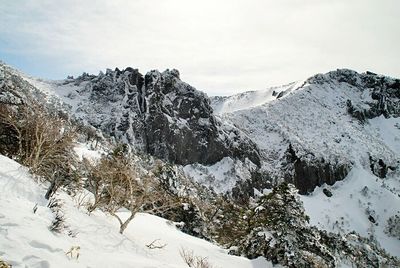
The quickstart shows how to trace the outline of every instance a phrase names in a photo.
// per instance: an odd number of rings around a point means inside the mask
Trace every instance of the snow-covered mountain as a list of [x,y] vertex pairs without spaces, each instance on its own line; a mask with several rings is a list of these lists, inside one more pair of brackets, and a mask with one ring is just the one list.
[[398,172],[400,160],[399,149],[399,137],[400,85],[398,80],[369,73],[361,74],[348,70],[338,70],[324,75],[317,75],[301,82],[284,87],[279,91],[273,90],[248,92],[222,99],[217,97],[212,99],[212,105],[223,120],[231,123],[238,127],[256,143],[261,153],[263,168],[278,179],[283,178],[293,182],[302,193],[312,191],[315,186],[325,183],[331,184],[344,178],[354,165],[369,169],[381,178]]
[[[251,91],[227,97],[209,97],[180,80],[178,70],[168,70],[164,72],[152,71],[143,76],[137,69],[109,70],[98,75],[84,74],[78,77],[57,81],[47,81],[28,76],[0,63],[0,103],[20,104],[25,102],[29,94],[52,109],[64,112],[80,124],[93,129],[99,137],[105,136],[115,143],[127,143],[140,154],[148,154],[168,161],[195,182],[209,188],[218,195],[227,195],[240,204],[244,200],[252,200],[284,181],[292,183],[298,188],[306,213],[310,218],[310,223],[320,229],[344,235],[354,231],[375,242],[394,256],[400,257],[400,210],[400,80],[368,72],[362,74],[344,69],[317,75],[301,81],[259,91]],[[367,251],[376,252],[367,246]]]
[[217,96],[211,97],[212,106],[215,113],[219,114],[224,113],[230,113],[241,110],[245,110],[260,106],[266,103],[280,98],[289,93],[294,89],[299,88],[299,82],[293,82],[286,85],[273,87],[263,90],[254,91],[250,91],[230,96]]
[[161,73],[155,70],[147,73],[144,77],[137,69],[127,68],[123,70],[109,70],[96,76],[85,74],[75,79],[69,79],[61,81],[45,81],[32,78],[26,78],[29,82],[48,94],[49,98],[58,98],[64,105],[66,110],[78,120],[101,130],[106,134],[113,137],[118,141],[131,144],[138,150],[178,164],[186,164],[195,163],[212,164],[227,156],[243,160],[247,158],[259,166],[260,162],[258,151],[254,143],[233,126],[225,124],[214,116],[208,97],[202,92],[181,81],[177,70],[167,70]]
[[[393,254],[398,255],[400,246],[399,239],[390,235],[388,222],[399,216],[400,197],[400,80],[369,73],[361,74],[348,70],[339,70],[324,74],[317,75],[301,82],[277,89],[272,89],[260,92],[254,91],[223,98],[212,98],[212,105],[221,118],[237,126],[256,143],[261,152],[262,169],[277,180],[282,179],[292,181],[302,193],[313,192],[301,198],[312,223],[324,229],[336,232],[348,232],[354,230],[368,237],[372,237]],[[333,196],[327,196],[322,190]]]

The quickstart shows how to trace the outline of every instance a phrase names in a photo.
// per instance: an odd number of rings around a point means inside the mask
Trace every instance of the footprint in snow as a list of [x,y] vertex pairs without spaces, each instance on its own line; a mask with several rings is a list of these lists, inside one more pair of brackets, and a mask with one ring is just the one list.
[[[29,267],[47,268],[51,267],[50,266],[50,264],[46,261],[41,259],[41,258],[34,255],[30,255],[26,256],[22,259],[24,263],[29,265]],[[27,265],[26,267],[28,267]]]
[[35,240],[33,240],[28,244],[35,248],[48,250],[49,251],[54,253],[55,252],[63,252],[63,250],[58,248],[53,248],[48,245]]
[[26,262],[33,259],[39,259],[40,261],[40,258],[34,255],[30,255],[23,257],[22,261],[23,260],[25,262]]
[[7,227],[11,227],[20,226],[18,224],[12,223],[3,223],[5,224],[0,224],[0,226]]
[[29,261],[24,263],[29,265],[30,266],[25,265],[25,267],[40,268],[50,268],[50,265],[48,261],[42,260],[40,261]]

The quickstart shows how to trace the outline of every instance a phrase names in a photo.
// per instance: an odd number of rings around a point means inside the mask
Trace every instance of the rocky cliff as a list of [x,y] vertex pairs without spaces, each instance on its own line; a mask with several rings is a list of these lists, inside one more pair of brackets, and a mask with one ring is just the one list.
[[123,70],[116,69],[107,71],[98,75],[89,75],[85,73],[78,77],[56,82],[30,81],[40,88],[46,87],[56,95],[61,97],[62,101],[70,107],[66,108],[80,121],[102,130],[104,134],[114,137],[117,142],[124,142],[131,145],[140,152],[149,154],[176,164],[184,164],[199,163],[207,165],[215,163],[225,157],[230,157],[243,160],[247,159],[260,166],[260,158],[257,146],[245,135],[238,128],[222,122],[215,117],[208,96],[182,81],[177,70],[167,70],[161,73],[155,70],[148,72],[144,77],[137,69],[127,68]]

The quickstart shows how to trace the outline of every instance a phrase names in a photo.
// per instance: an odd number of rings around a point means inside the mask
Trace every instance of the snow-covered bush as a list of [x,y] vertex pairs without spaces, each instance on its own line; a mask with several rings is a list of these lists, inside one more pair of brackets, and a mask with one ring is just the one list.
[[338,234],[329,233],[308,225],[309,218],[305,213],[302,203],[299,198],[293,185],[284,183],[273,189],[271,193],[263,196],[254,202],[249,203],[248,207],[239,207],[233,204],[225,205],[217,223],[220,227],[215,238],[220,243],[231,249],[231,254],[243,255],[249,258],[255,258],[262,256],[273,262],[290,267],[335,267],[343,260],[352,262],[359,267],[380,267],[384,265],[395,266],[400,264],[399,260],[391,257],[371,241],[354,233],[348,236],[342,236]]
[[48,206],[54,215],[54,219],[49,227],[50,231],[58,233],[61,233],[68,227],[65,222],[65,218],[64,213],[62,210],[62,202],[59,198],[52,197],[49,201]]
[[398,215],[394,215],[388,219],[387,224],[385,230],[385,232],[389,235],[397,238],[400,239],[400,216]]

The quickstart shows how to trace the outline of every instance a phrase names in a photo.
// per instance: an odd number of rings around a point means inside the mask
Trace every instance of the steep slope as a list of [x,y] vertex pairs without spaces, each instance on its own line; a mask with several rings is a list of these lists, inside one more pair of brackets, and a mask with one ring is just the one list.
[[[208,242],[188,235],[181,232],[172,224],[161,218],[145,214],[139,214],[123,235],[119,234],[117,222],[99,210],[89,216],[84,210],[78,206],[79,200],[82,196],[88,196],[84,192],[73,198],[64,193],[58,194],[57,198],[62,210],[58,212],[65,217],[65,227],[61,233],[50,232],[49,228],[54,220],[54,215],[51,209],[47,206],[48,200],[44,200],[45,187],[34,182],[33,178],[28,174],[27,169],[10,159],[0,155],[0,231],[0,258],[6,261],[16,268],[21,267],[163,267],[183,268],[187,266],[180,255],[182,248],[204,258],[215,267],[272,267],[272,264],[261,258],[251,261],[245,258],[228,255],[226,251]],[[80,246],[79,259],[72,258],[66,254],[72,246]],[[147,247],[155,239],[155,246],[166,245],[160,249],[151,249]],[[35,205],[37,209],[33,212]]]
[[[383,180],[378,178],[366,170],[358,168],[353,168],[344,180],[336,183],[332,186],[317,187],[311,195],[305,195],[301,196],[306,212],[310,217],[310,223],[315,226],[328,231],[342,234],[354,231],[358,233],[364,237],[368,237],[377,242],[391,254],[400,257],[400,243],[399,236],[396,237],[395,232],[391,233],[391,229],[400,227],[399,222],[396,226],[391,224],[389,220],[400,216],[400,182],[399,177],[391,177]],[[324,189],[328,189],[332,196],[328,197],[323,193]]]

